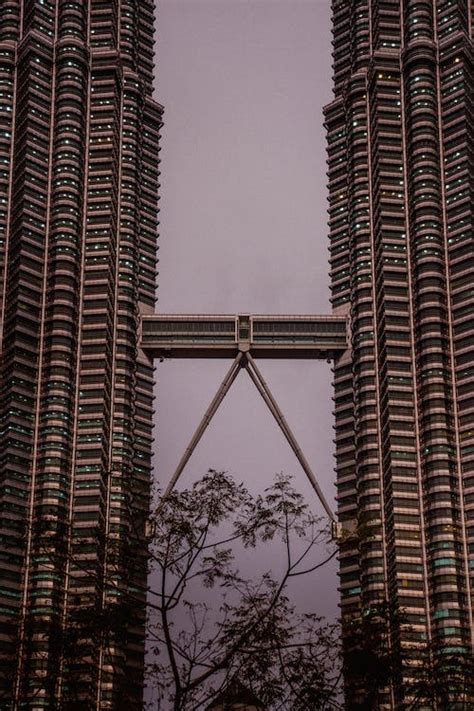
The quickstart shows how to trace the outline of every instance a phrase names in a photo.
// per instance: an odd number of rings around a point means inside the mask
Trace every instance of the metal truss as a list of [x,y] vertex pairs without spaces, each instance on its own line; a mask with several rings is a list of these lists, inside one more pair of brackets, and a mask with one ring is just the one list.
[[301,449],[290,427],[264,378],[249,351],[245,352],[240,350],[203,416],[186,449],[163,495],[159,508],[159,510],[176,485],[186,465],[219,407],[241,370],[245,370],[273,416],[293,451],[331,522],[335,525],[336,519],[319,485],[309,463]]

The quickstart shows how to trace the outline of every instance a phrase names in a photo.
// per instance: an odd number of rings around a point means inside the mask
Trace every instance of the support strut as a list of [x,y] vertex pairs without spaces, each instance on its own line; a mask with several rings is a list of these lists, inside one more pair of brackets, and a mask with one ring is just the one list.
[[161,510],[166,500],[176,484],[190,458],[217,410],[236,378],[240,369],[244,367],[280,428],[293,451],[334,527],[336,523],[335,517],[316,479],[312,470],[283,414],[250,353],[239,351],[217,392],[207,409],[180,461],[162,497],[156,512],[158,514]]
[[222,382],[216,394],[208,407],[195,432],[178,465],[162,497],[156,513],[160,511],[164,503],[176,484],[181,474],[217,410],[234,381],[241,367],[241,361],[244,353],[239,352]]
[[303,469],[307,477],[331,521],[335,522],[335,517],[322,491],[317,482],[312,470],[282,412],[272,394],[268,386],[251,355],[247,352],[246,357],[246,362],[244,366],[246,370],[279,426]]

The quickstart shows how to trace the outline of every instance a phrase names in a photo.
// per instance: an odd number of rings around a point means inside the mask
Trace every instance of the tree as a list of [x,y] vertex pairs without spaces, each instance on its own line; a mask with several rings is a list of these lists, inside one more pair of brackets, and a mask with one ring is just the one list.
[[[210,470],[204,478],[185,491],[173,492],[163,504],[154,522],[155,532],[150,548],[153,571],[150,598],[150,636],[153,641],[149,669],[150,683],[159,694],[150,708],[179,710],[204,709],[233,679],[242,682],[269,708],[295,711],[340,708],[337,701],[340,673],[337,626],[325,623],[317,613],[298,613],[291,599],[291,585],[304,579],[314,585],[315,608],[317,604],[317,578],[319,569],[337,554],[328,530],[310,511],[302,496],[294,490],[288,477],[280,476],[262,496],[252,497],[243,485],[235,483],[227,474]],[[267,570],[253,579],[242,576],[236,564],[237,557],[246,557],[251,549],[265,559],[271,541],[279,541],[282,551],[278,576]],[[323,544],[326,548],[326,558],[317,562],[314,557]]]
[[[438,638],[426,641],[408,624],[408,616],[404,610],[391,610],[386,601],[381,601],[365,610],[364,614],[345,621],[343,628],[344,643],[343,666],[346,706],[346,711],[368,711],[386,707],[391,689],[398,694],[396,701],[397,708],[412,711],[419,709],[430,709],[466,711],[473,708],[474,692],[474,662],[470,648],[455,643],[443,642]],[[400,650],[398,631],[403,625],[405,636],[411,635],[411,649]]]
[[393,681],[397,672],[399,659],[398,653],[391,648],[389,642],[389,635],[390,625],[395,622],[395,616],[390,613],[388,605],[384,600],[372,605],[363,615],[357,615],[344,621],[343,626],[344,647],[343,654],[343,669],[346,703],[347,711],[366,711],[380,708],[380,695],[384,693]]
[[407,696],[410,700],[406,706],[406,711],[411,711],[420,708],[447,709],[454,709],[465,711],[473,707],[474,693],[474,662],[471,651],[466,647],[443,645],[436,639],[425,646],[412,668],[412,681],[407,686]]

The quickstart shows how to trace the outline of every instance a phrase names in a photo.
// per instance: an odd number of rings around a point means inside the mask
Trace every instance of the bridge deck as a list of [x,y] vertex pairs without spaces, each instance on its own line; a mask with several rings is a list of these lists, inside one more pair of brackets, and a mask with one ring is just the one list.
[[172,315],[153,315],[142,316],[141,347],[151,358],[220,358],[235,357],[239,351],[251,351],[253,357],[291,359],[299,358],[316,359],[333,359],[348,348],[347,320],[345,316],[297,315]]

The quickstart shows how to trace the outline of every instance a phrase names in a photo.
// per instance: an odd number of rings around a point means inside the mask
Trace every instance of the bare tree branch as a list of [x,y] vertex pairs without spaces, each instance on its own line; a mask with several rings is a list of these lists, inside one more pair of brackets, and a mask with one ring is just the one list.
[[[157,650],[166,651],[170,663],[169,674],[164,663],[150,665],[159,676],[154,679],[164,694],[167,688],[176,711],[190,711],[204,708],[232,679],[239,678],[269,705],[302,711],[321,701],[328,708],[336,709],[339,679],[336,628],[324,624],[313,615],[298,615],[287,594],[289,580],[303,575],[312,575],[336,555],[334,551],[322,561],[301,570],[300,566],[321,541],[327,541],[328,537],[316,518],[310,514],[302,496],[291,487],[289,478],[280,475],[261,497],[252,498],[246,489],[221,472],[211,471],[190,490],[174,493],[165,504],[156,523],[152,557],[161,580],[159,608],[163,608],[152,624],[152,635]],[[271,540],[273,545],[283,545],[285,565],[277,579],[268,571],[253,580],[243,577],[234,566],[234,547],[268,546]],[[207,589],[211,590],[213,605],[202,601]],[[224,536],[221,532],[223,525],[227,529]]]

